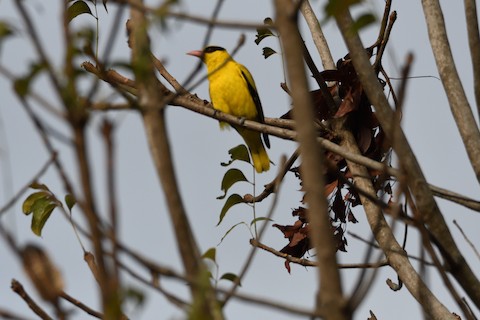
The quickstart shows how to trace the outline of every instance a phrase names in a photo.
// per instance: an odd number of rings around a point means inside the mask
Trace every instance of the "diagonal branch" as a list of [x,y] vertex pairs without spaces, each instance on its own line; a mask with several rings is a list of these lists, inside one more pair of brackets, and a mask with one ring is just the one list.
[[[392,230],[386,221],[381,209],[367,197],[360,193],[360,198],[365,211],[369,225],[376,240],[384,252],[389,263],[395,271],[416,300],[421,304],[427,313],[435,319],[454,319],[449,310],[437,299],[426,285],[410,263],[406,253],[398,242],[393,234]],[[367,192],[372,196],[376,196],[376,192],[371,181],[368,177],[368,172],[365,167],[347,160],[348,167],[352,174],[356,185]],[[337,129],[342,136],[342,144],[353,152],[361,154],[353,136],[350,132],[339,125]]]
[[462,139],[472,166],[478,180],[480,183],[480,132],[475,120],[469,103],[456,68],[451,49],[447,36],[443,14],[438,0],[422,0],[422,3],[428,30],[431,45],[441,80],[449,102],[450,107]]
[[[405,171],[408,185],[415,199],[418,208],[422,215],[429,230],[437,240],[439,248],[450,267],[450,271],[476,304],[480,306],[480,292],[478,288],[480,284],[472,270],[459,250],[442,215],[435,201],[418,162],[403,132],[398,123],[392,121],[394,117],[393,112],[384,94],[383,89],[372,68],[358,34],[349,33],[352,20],[350,13],[346,11],[336,18],[350,52],[353,63],[365,91],[370,101],[375,107],[377,117],[387,136],[392,142],[393,148],[397,154]],[[392,130],[393,125],[397,128]],[[391,132],[394,136],[389,136]]]
[[331,54],[330,49],[319,22],[310,4],[310,0],[302,0],[300,9],[302,14],[310,30],[314,43],[321,58],[322,64],[325,70],[332,70],[336,69],[335,63]]
[[475,98],[477,106],[477,111],[480,116],[480,38],[478,22],[477,8],[476,4],[476,0],[464,0],[467,30],[470,49],[470,53],[472,62],[474,82],[474,86]]
[[22,284],[15,279],[12,279],[11,283],[11,287],[13,291],[19,295],[27,304],[32,311],[41,319],[46,320],[53,320],[53,318],[48,315],[30,296],[25,290]]

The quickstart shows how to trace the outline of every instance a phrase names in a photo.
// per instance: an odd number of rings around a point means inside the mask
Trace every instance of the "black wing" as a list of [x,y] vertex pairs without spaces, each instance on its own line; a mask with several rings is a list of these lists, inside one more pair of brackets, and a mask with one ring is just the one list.
[[[255,104],[257,110],[258,118],[258,122],[263,123],[264,123],[264,116],[262,107],[260,99],[257,91],[249,80],[249,77],[245,74],[243,70],[242,69],[241,73],[246,82],[251,96]],[[270,143],[268,134],[262,132],[262,136],[264,141],[267,148],[270,148]]]

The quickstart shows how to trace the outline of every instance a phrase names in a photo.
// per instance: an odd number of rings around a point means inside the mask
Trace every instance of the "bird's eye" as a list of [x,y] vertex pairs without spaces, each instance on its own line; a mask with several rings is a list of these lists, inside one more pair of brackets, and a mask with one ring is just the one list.
[[225,51],[225,49],[221,47],[217,46],[209,46],[204,49],[204,53],[211,53],[217,51]]

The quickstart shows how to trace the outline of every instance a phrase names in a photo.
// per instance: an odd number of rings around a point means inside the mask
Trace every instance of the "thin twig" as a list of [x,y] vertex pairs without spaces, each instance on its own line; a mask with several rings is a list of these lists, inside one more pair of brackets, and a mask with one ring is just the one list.
[[[264,27],[264,25],[260,23],[240,21],[235,21],[231,19],[227,20],[221,20],[209,18],[204,17],[180,12],[169,11],[167,12],[162,12],[162,16],[170,19],[174,19],[187,21],[204,25],[212,25],[216,27],[230,28],[235,29],[248,29],[255,30]],[[157,10],[156,9],[134,1],[132,0],[112,0],[111,2],[122,4],[128,4],[131,8],[139,11],[143,13],[155,14]]]
[[[364,243],[377,249],[381,249],[380,248],[377,243],[369,241],[356,234],[352,232],[348,231],[348,234],[352,237]],[[436,266],[431,262],[425,261],[425,260],[419,257],[414,256],[409,254],[407,254],[407,257],[410,259],[418,261],[428,266]]]
[[[477,290],[479,282],[475,274],[469,265],[461,262],[465,260],[454,240],[439,208],[433,197],[421,168],[413,152],[403,131],[399,127],[396,137],[386,137],[393,142],[395,152],[399,154],[407,176],[408,185],[414,195],[419,211],[424,214],[428,224],[436,227],[430,230],[435,233],[445,259],[449,260],[453,265],[451,272],[476,304],[480,306],[480,291]],[[352,24],[352,19],[349,12],[343,12],[336,19],[351,55],[352,61],[369,101],[375,106],[375,114],[386,134],[391,132],[391,126],[398,126],[398,123],[392,123],[392,110],[384,94],[383,89],[372,67],[358,34],[348,33]],[[420,301],[426,299],[430,302],[423,304],[432,317],[448,319],[453,317],[447,308],[427,290],[418,290],[418,281],[414,281],[416,286],[409,291]],[[427,294],[422,298],[417,294]],[[431,0],[422,0],[423,3]]]
[[332,70],[336,69],[335,63],[332,57],[329,47],[328,43],[325,38],[319,22],[310,4],[310,0],[302,0],[300,9],[310,30],[312,37],[314,43],[321,58],[322,63],[325,70]]
[[465,240],[470,246],[475,253],[478,259],[480,260],[480,254],[479,252],[472,241],[468,238],[464,231],[457,222],[456,220],[453,220],[454,225],[458,228]]
[[[271,253],[276,256],[283,258],[290,262],[307,267],[314,267],[318,266],[317,262],[309,260],[309,259],[293,257],[293,256],[283,253],[260,242],[255,239],[250,239],[250,244],[255,247],[257,247],[261,249]],[[388,266],[388,262],[385,258],[376,262],[371,263],[367,262],[360,263],[338,264],[338,268],[343,269],[352,269],[373,268],[377,268],[385,266]]]
[[445,268],[434,249],[431,241],[431,237],[430,233],[425,225],[424,216],[421,212],[419,212],[412,198],[410,193],[406,193],[408,204],[412,210],[415,220],[417,223],[417,227],[420,233],[422,242],[427,251],[436,267],[438,272],[439,272],[444,284],[459,307],[463,312],[465,317],[469,320],[473,320],[474,316],[470,312],[463,302],[460,295],[448,276]]
[[326,103],[329,115],[334,115],[338,109],[338,107],[333,97],[328,88],[324,78],[317,68],[314,62],[304,41],[302,39],[303,49],[303,55],[306,63],[309,69],[312,73],[313,77],[316,81],[320,89],[320,91],[325,102]]
[[395,11],[390,14],[390,15],[385,33],[381,42],[377,50],[377,53],[376,58],[374,64],[374,69],[377,75],[379,71],[380,71],[382,62],[383,55],[385,51],[393,26],[396,20],[397,16],[396,12]]
[[152,59],[155,67],[162,77],[173,87],[177,94],[183,94],[187,93],[187,90],[170,74],[161,61],[152,54]]
[[50,166],[55,160],[57,156],[57,155],[56,151],[55,153],[51,154],[51,156],[38,172],[30,181],[29,183],[24,186],[0,209],[0,217],[12,206],[18,201],[20,197],[22,197],[25,192],[29,189],[31,184],[38,180],[47,170]]
[[[375,277],[377,274],[378,268],[376,268],[372,271],[366,268],[362,268],[360,273],[358,274],[356,283],[353,288],[352,293],[348,299],[348,305],[351,310],[356,310],[361,303],[365,298],[370,288],[373,284]],[[366,261],[363,263],[368,263],[372,255],[374,250],[374,246],[367,246],[367,249],[364,255],[363,261]],[[378,252],[377,264],[388,265],[388,262],[386,258],[381,259],[384,255],[382,251]],[[373,234],[371,237],[373,238]]]
[[477,106],[477,112],[480,117],[480,35],[479,31],[477,11],[476,0],[464,0],[466,23],[467,28],[469,45],[470,49],[470,53],[472,64],[473,73],[474,81],[474,88],[475,98]]
[[277,184],[283,181],[283,179],[288,171],[289,171],[297,159],[298,157],[298,149],[293,152],[293,153],[287,161],[283,163],[281,168],[273,180],[265,186],[264,190],[258,195],[251,198],[246,202],[254,203],[261,202],[271,194],[276,191],[278,187]]
[[60,297],[64,299],[74,305],[88,314],[99,319],[103,319],[104,315],[101,313],[92,309],[80,301],[71,296],[65,292],[60,293]]
[[110,226],[109,230],[111,234],[112,249],[114,262],[112,272],[113,279],[110,281],[115,281],[117,287],[121,287],[118,266],[118,223],[117,200],[115,174],[116,170],[115,163],[115,150],[114,131],[115,127],[113,123],[105,119],[102,125],[101,130],[105,145],[106,155],[105,167],[107,184],[107,193],[109,208]]
[[[235,280],[231,288],[225,297],[223,298],[222,305],[225,305],[227,302],[234,294],[241,282],[244,278],[252,263],[255,255],[257,251],[254,247],[252,247],[237,278]],[[284,168],[286,160],[283,159],[280,170],[277,175],[278,180],[275,180],[273,189],[274,197],[271,203],[270,208],[266,217],[266,221],[270,221],[273,216],[274,211],[278,203],[278,196],[279,190],[283,177],[281,168]],[[257,235],[256,240],[260,241],[265,233],[268,223],[265,222]]]
[[[480,183],[480,131],[475,119],[460,77],[456,68],[451,46],[447,36],[447,34],[444,17],[439,0],[421,0],[422,4],[428,31],[431,47],[434,55],[438,70],[449,104],[451,111],[460,134],[471,164],[477,179]],[[477,290],[476,297],[476,301],[477,307],[480,306],[480,291]]]
[[[183,275],[171,269],[159,266],[155,263],[141,256],[136,252],[122,247],[122,250],[126,249],[125,252],[132,256],[136,260],[138,261],[150,271],[153,277],[155,277],[159,274],[168,277],[186,282],[193,286],[198,285],[200,280],[188,275]],[[232,297],[235,299],[249,302],[278,310],[300,315],[312,316],[316,314],[311,311],[293,306],[284,303],[271,300],[260,297],[255,297],[250,294],[243,294],[237,291]],[[147,285],[150,286],[156,290],[161,290],[158,286],[156,279],[147,280],[132,270],[121,263],[121,268],[125,268],[125,271],[138,280]],[[216,288],[217,293],[226,294],[230,291],[220,288]],[[183,306],[187,306],[187,302],[180,299],[179,301],[179,307]],[[318,313],[315,315],[320,315],[323,313]],[[321,308],[319,312],[323,312]]]
[[476,211],[480,212],[480,201],[475,200],[465,196],[446,189],[441,188],[430,184],[429,186],[435,196],[439,197],[443,199],[451,201]]
[[[59,110],[55,107],[40,94],[36,92],[33,88],[30,88],[27,93],[27,96],[36,102],[48,112],[56,117],[60,119],[66,119],[65,114]],[[7,68],[0,64],[0,73],[4,75],[9,81],[9,82],[14,83],[15,80],[19,78],[16,76]]]
[[[123,14],[125,10],[125,6],[119,6],[114,17],[113,22],[110,27],[110,33],[104,46],[105,50],[101,56],[102,62],[101,60],[101,65],[108,65],[111,52],[115,46],[114,45],[115,41],[120,34],[119,29],[120,24],[123,20]],[[101,87],[98,82],[99,82],[99,78],[96,78],[92,83],[88,92],[87,96],[87,100],[91,100],[95,94]],[[99,57],[97,55],[95,58],[98,66],[100,66],[100,61],[98,61]],[[100,30],[97,29],[97,38]],[[96,52],[98,53],[98,46]],[[98,40],[96,44],[98,45]]]
[[11,289],[21,297],[27,304],[32,311],[43,320],[53,320],[53,318],[48,315],[30,296],[25,290],[23,286],[20,282],[15,279],[12,279],[11,285]]
[[57,79],[55,70],[50,62],[42,44],[40,38],[37,33],[37,29],[33,24],[34,19],[28,14],[23,1],[17,0],[14,2],[19,12],[25,26],[26,26],[27,32],[40,59],[41,63],[43,63],[48,72],[48,76],[59,98],[62,99],[60,92],[62,91],[62,87],[58,79]]
[[[144,278],[132,269],[125,264],[123,262],[119,261],[120,268],[132,277],[142,283],[152,288],[165,296],[166,299],[174,305],[182,309],[186,309],[189,305],[189,303],[185,301],[181,298],[167,291],[161,287],[159,282],[157,279],[158,275],[155,271],[151,270],[152,279],[150,281]],[[174,277],[182,281],[186,280],[183,277],[179,276],[180,277]],[[171,275],[174,273],[170,272],[168,273]]]
[[10,320],[31,320],[20,315],[15,314],[12,312],[4,309],[0,309],[0,317],[1,319]]
[[387,0],[385,1],[384,12],[382,17],[382,21],[380,25],[379,32],[376,42],[370,47],[372,48],[379,47],[384,39],[385,32],[389,18],[391,8],[392,0]]

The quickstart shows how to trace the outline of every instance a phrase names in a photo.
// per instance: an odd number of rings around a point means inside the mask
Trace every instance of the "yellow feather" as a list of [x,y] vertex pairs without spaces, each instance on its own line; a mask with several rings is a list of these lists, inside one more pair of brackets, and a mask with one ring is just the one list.
[[[263,122],[263,112],[252,75],[244,66],[234,61],[225,49],[218,47],[207,47],[203,52],[203,60],[206,65],[208,73],[209,87],[210,98],[214,108],[223,112],[242,118]],[[249,149],[256,171],[259,173],[269,170],[270,165],[270,161],[263,144],[260,133],[237,126],[233,126],[242,137]],[[264,135],[267,146],[269,146],[268,137]],[[225,127],[226,123],[220,123],[221,128]]]

